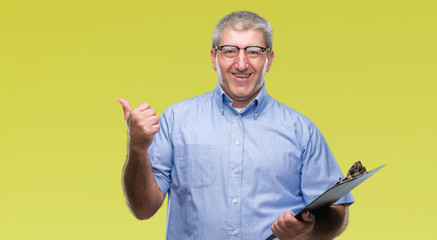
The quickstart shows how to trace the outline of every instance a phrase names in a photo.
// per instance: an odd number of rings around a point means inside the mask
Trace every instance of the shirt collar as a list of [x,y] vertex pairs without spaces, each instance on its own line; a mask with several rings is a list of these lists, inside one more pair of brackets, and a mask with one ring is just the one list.
[[[265,87],[265,83],[258,94],[247,107],[246,111],[252,108],[252,106],[256,109],[253,111],[253,115],[254,119],[257,119],[265,108],[268,102],[269,96],[266,91]],[[216,103],[221,114],[222,116],[224,113],[224,107],[225,103],[229,103],[230,106],[232,104],[232,100],[228,97],[221,87],[219,82],[217,82],[216,87],[213,94],[213,97]]]

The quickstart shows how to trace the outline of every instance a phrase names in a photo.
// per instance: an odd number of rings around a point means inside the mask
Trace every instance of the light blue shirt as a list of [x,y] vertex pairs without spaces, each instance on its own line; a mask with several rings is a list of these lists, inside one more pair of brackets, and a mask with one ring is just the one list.
[[[155,178],[159,187],[164,194],[168,194],[167,225],[167,240],[191,239],[208,240],[222,239],[239,240],[266,239],[271,233],[270,227],[280,214],[289,210],[297,213],[326,190],[334,185],[343,175],[324,138],[313,122],[298,112],[272,98],[263,87],[257,97],[240,114],[231,106],[232,102],[218,84],[215,90],[173,105],[166,109],[160,118],[160,130],[154,137],[154,141],[149,151]],[[353,202],[352,196],[348,194],[337,202],[349,204]]]

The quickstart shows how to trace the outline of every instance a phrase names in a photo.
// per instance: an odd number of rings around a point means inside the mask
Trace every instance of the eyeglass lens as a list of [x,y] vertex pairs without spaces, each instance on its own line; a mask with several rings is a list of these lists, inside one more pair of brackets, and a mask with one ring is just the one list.
[[[234,46],[223,46],[221,49],[222,54],[225,59],[230,60],[234,60],[238,55],[240,51],[240,50],[238,47]],[[253,46],[251,47],[249,47],[245,48],[245,54],[248,59],[255,60],[262,56],[263,52],[262,48],[261,47]]]

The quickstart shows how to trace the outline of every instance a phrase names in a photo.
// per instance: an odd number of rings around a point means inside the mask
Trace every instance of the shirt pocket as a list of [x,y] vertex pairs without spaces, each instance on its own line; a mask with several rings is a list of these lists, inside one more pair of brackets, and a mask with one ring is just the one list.
[[176,176],[174,176],[181,187],[202,188],[207,187],[213,184],[216,178],[220,159],[219,147],[213,145],[199,144],[186,144],[175,149],[175,164]]

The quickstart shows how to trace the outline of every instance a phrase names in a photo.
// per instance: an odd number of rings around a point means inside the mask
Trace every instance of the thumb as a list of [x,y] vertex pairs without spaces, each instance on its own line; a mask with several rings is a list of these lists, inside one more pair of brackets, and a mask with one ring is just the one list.
[[305,222],[309,222],[314,223],[315,221],[315,216],[308,211],[307,211],[302,214],[302,218]]
[[118,101],[122,105],[124,113],[125,120],[126,118],[127,120],[127,118],[132,110],[130,105],[128,101],[127,100],[123,98],[119,98]]

